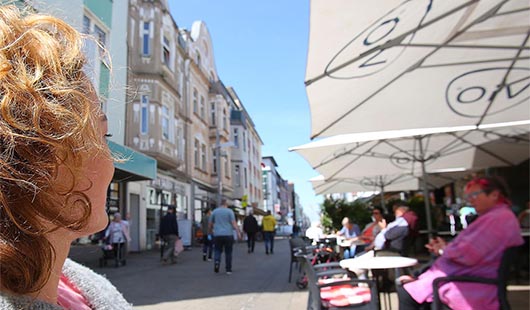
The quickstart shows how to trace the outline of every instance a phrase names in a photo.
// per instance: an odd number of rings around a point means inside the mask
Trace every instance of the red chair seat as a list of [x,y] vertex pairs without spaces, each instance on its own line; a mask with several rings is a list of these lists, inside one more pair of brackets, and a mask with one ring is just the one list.
[[336,286],[333,286],[322,288],[320,294],[321,299],[326,303],[332,306],[340,307],[354,304],[358,304],[370,302],[371,298],[371,293],[369,287],[363,287],[348,285],[340,285]]
[[331,283],[338,281],[350,280],[350,278],[348,277],[342,277],[340,278],[332,278],[320,279],[318,280],[318,284],[321,285]]

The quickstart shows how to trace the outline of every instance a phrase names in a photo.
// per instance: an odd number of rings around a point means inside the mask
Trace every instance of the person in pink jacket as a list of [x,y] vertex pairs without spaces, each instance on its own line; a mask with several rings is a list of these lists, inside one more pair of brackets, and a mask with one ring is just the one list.
[[[416,279],[409,276],[404,276],[399,279],[403,285],[397,285],[400,310],[419,309],[422,304],[432,302],[433,296],[432,281],[437,278],[452,275],[467,275],[491,278],[496,278],[503,253],[507,248],[519,245],[523,243],[519,226],[516,218],[510,208],[510,202],[507,197],[507,188],[500,179],[488,177],[483,177],[472,180],[466,185],[465,192],[467,200],[475,207],[479,217],[464,230],[451,242],[447,243],[439,237],[430,241],[426,246],[432,253],[438,256],[433,265]],[[460,310],[471,309],[499,309],[496,286],[478,283],[460,282],[450,282],[441,286],[440,291],[442,302],[451,308]]]

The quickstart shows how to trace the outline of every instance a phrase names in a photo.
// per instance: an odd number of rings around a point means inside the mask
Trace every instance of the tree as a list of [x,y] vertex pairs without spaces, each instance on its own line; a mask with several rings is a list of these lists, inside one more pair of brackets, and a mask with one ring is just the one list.
[[347,217],[354,221],[361,229],[368,223],[371,222],[371,214],[367,204],[358,200],[351,202],[347,202],[343,199],[326,198],[322,204],[323,216],[322,224],[324,227],[333,231],[339,230],[342,226],[342,218]]

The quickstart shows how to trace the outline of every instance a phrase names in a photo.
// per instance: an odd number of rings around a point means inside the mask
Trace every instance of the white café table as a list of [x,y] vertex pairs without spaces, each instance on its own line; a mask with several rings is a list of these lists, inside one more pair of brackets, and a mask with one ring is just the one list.
[[417,259],[413,258],[397,256],[374,256],[373,251],[372,251],[360,256],[348,259],[344,259],[340,261],[340,266],[345,269],[353,270],[364,269],[388,269],[410,267],[415,265],[418,263]]

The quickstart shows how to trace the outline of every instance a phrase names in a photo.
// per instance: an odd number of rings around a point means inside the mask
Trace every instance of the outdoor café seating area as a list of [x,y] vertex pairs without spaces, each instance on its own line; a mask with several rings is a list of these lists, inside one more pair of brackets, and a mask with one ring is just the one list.
[[[359,309],[364,310],[399,309],[395,281],[399,276],[409,274],[418,274],[430,264],[432,257],[422,254],[411,257],[403,256],[396,252],[381,250],[372,250],[361,253],[352,258],[342,258],[341,243],[345,241],[335,235],[314,241],[305,237],[292,237],[290,241],[292,258],[291,265],[293,270],[289,277],[289,283],[292,279],[298,288],[308,290],[308,309]],[[448,309],[440,300],[438,292],[439,287],[449,281],[469,281],[492,284],[498,287],[501,309],[510,309],[510,297],[507,291],[508,281],[515,282],[520,280],[515,274],[514,263],[520,247],[512,247],[505,251],[496,279],[488,279],[466,276],[456,276],[439,278],[433,283],[434,293],[434,299],[430,309]]]

